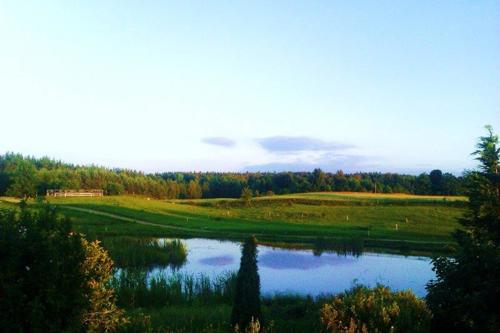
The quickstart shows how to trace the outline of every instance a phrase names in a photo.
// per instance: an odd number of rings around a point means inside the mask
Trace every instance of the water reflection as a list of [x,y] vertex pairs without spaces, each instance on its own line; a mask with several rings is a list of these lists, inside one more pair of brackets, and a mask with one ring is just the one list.
[[[358,251],[336,251],[342,254],[333,252],[329,243],[330,247],[322,246],[320,251],[275,248],[262,245],[258,247],[258,268],[260,273],[262,294],[270,294],[288,292],[305,295],[318,295],[324,293],[336,293],[341,292],[357,283],[374,286],[379,282],[397,290],[412,289],[418,296],[425,296],[425,284],[435,276],[429,258],[421,257],[368,253],[362,253]],[[241,248],[238,242],[203,239],[187,239],[182,241],[187,250],[187,259],[184,265],[176,271],[170,266],[166,267],[156,267],[149,270],[149,276],[166,275],[177,273],[192,275],[203,274],[211,278],[216,278],[224,274],[237,271],[239,267]]]
[[333,240],[322,238],[318,238],[313,244],[313,254],[316,256],[321,256],[325,252],[331,252],[342,255],[346,255],[357,256],[361,255],[364,251],[364,244],[363,240]]
[[357,262],[355,258],[350,256],[319,256],[315,254],[312,256],[308,253],[293,252],[289,250],[275,250],[272,252],[266,252],[259,256],[259,262],[261,266],[276,269],[290,269],[309,270],[328,265],[334,266],[347,265]]
[[170,266],[176,269],[180,268],[186,263],[188,255],[186,245],[182,240],[176,239],[170,240],[149,238],[125,237],[109,237],[103,239],[103,244],[108,251],[115,264],[119,267],[124,268],[136,268],[162,266]]
[[222,255],[220,256],[216,256],[204,258],[199,260],[200,263],[211,266],[224,266],[232,264],[234,262],[234,258],[228,255]]

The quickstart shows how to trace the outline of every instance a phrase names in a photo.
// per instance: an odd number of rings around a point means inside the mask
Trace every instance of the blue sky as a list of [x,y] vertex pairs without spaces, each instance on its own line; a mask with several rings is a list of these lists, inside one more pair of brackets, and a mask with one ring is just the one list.
[[476,164],[469,155],[487,123],[500,131],[500,1],[216,1],[0,1],[0,153],[11,151],[38,156],[47,156],[75,163],[134,168],[146,171],[189,170],[239,171],[244,170],[310,170],[317,167],[332,171],[384,171],[416,173],[437,168],[457,173]]

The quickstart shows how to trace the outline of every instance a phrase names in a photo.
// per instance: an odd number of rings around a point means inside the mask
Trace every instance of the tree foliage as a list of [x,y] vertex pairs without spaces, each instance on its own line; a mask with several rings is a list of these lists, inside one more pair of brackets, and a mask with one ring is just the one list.
[[20,213],[15,211],[0,211],[0,327],[7,332],[111,332],[126,322],[122,311],[115,307],[113,293],[107,284],[111,273],[112,263],[104,250],[96,243],[88,243],[79,235],[72,232],[68,219],[58,218],[54,209],[47,206],[43,211],[32,213],[24,209]]
[[253,320],[262,323],[260,291],[260,279],[257,266],[257,242],[256,238],[252,236],[244,242],[242,249],[242,254],[239,271],[237,275],[235,297],[231,317],[231,323],[234,328],[237,325],[240,329],[246,329]]
[[89,242],[82,238],[82,244],[85,251],[85,259],[82,264],[82,268],[88,287],[88,293],[84,296],[89,302],[88,307],[84,309],[82,317],[83,324],[87,332],[113,332],[128,323],[128,319],[125,316],[123,310],[118,308],[115,303],[115,294],[109,283],[112,278],[113,272],[113,262],[105,249],[101,247],[99,241]]
[[173,172],[150,174],[124,169],[111,169],[95,166],[78,166],[46,158],[25,157],[19,154],[8,153],[0,156],[0,194],[21,197],[45,194],[47,189],[102,189],[106,195],[133,194],[145,195],[156,198],[182,199],[213,198],[219,197],[240,198],[243,189],[248,187],[255,195],[268,193],[283,194],[317,191],[341,191],[394,193],[454,195],[462,193],[463,178],[434,169],[431,174],[423,173],[418,176],[389,173],[360,173],[346,174],[341,171],[330,173],[317,169],[311,172],[249,173],[219,173]]
[[187,186],[187,193],[186,197],[192,199],[198,199],[202,197],[202,189],[197,180],[190,180]]
[[34,166],[26,160],[21,159],[16,162],[16,164],[10,167],[11,171],[10,172],[9,186],[6,191],[6,194],[10,196],[23,197],[32,197],[36,195],[36,189],[35,187],[37,183],[36,174],[36,170]]
[[241,199],[245,204],[249,205],[253,196],[252,190],[248,187],[246,187],[242,190],[241,195]]
[[418,298],[410,291],[403,291],[393,292],[387,287],[380,285],[372,289],[362,286],[358,286],[335,297],[332,303],[324,305],[321,311],[321,320],[328,331],[338,333],[362,333],[391,332],[395,333],[400,332],[409,333],[428,332],[430,323],[431,314],[424,301]]
[[439,257],[433,260],[436,279],[428,285],[428,292],[427,301],[434,315],[433,327],[436,332],[451,330],[455,332],[500,332],[500,307],[498,303],[500,295],[500,184],[498,136],[493,134],[492,128],[487,126],[488,135],[480,138],[477,149],[474,153],[480,163],[479,171],[472,171],[467,174],[467,183],[466,192],[469,199],[467,212],[460,221],[462,228],[454,233],[458,246],[452,258]]

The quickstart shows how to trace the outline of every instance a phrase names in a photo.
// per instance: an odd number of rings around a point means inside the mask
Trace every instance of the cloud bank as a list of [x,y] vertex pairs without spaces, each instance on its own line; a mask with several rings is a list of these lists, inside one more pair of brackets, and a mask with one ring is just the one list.
[[280,161],[246,166],[243,171],[254,172],[276,172],[287,171],[294,172],[311,171],[316,168],[319,168],[325,171],[334,172],[341,170],[345,172],[372,171],[378,170],[380,167],[371,157],[351,154],[340,155],[328,154],[328,153],[317,157],[303,158],[301,157],[287,161]]
[[294,172],[307,171],[311,171],[316,168],[320,168],[326,171],[334,172],[338,170],[343,170],[347,172],[364,171],[373,169],[377,167],[372,158],[358,154],[352,153],[352,149],[357,147],[352,144],[334,141],[326,141],[312,137],[302,136],[274,136],[263,138],[255,139],[255,142],[269,154],[270,161],[266,163],[247,165],[243,171],[258,172],[256,171],[271,172],[290,171]]
[[262,138],[256,140],[258,144],[268,152],[277,153],[291,153],[307,151],[329,151],[349,149],[355,147],[353,145],[342,143],[329,141],[325,141],[318,139],[304,136],[300,137],[288,136],[274,136],[272,137]]
[[228,147],[232,147],[236,145],[235,141],[229,138],[225,137],[206,137],[201,140],[203,143],[217,146]]

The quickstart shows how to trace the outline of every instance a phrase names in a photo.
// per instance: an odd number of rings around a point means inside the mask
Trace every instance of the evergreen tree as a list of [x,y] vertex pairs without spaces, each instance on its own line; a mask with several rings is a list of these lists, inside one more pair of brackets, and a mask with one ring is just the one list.
[[492,128],[487,126],[488,135],[481,138],[477,146],[478,150],[473,153],[480,163],[480,170],[467,173],[467,194],[469,198],[467,213],[460,221],[462,229],[455,232],[454,236],[458,242],[458,247],[452,258],[441,257],[433,260],[437,278],[429,283],[427,301],[434,315],[433,328],[436,332],[452,331],[457,332],[500,332],[500,314],[498,301],[500,298],[500,185],[498,137],[493,134]]
[[257,239],[253,236],[245,241],[242,248],[242,255],[236,283],[235,298],[232,311],[231,319],[231,323],[233,327],[237,325],[240,329],[244,330],[248,326],[252,319],[257,320],[262,323],[260,291],[260,279],[257,266]]

